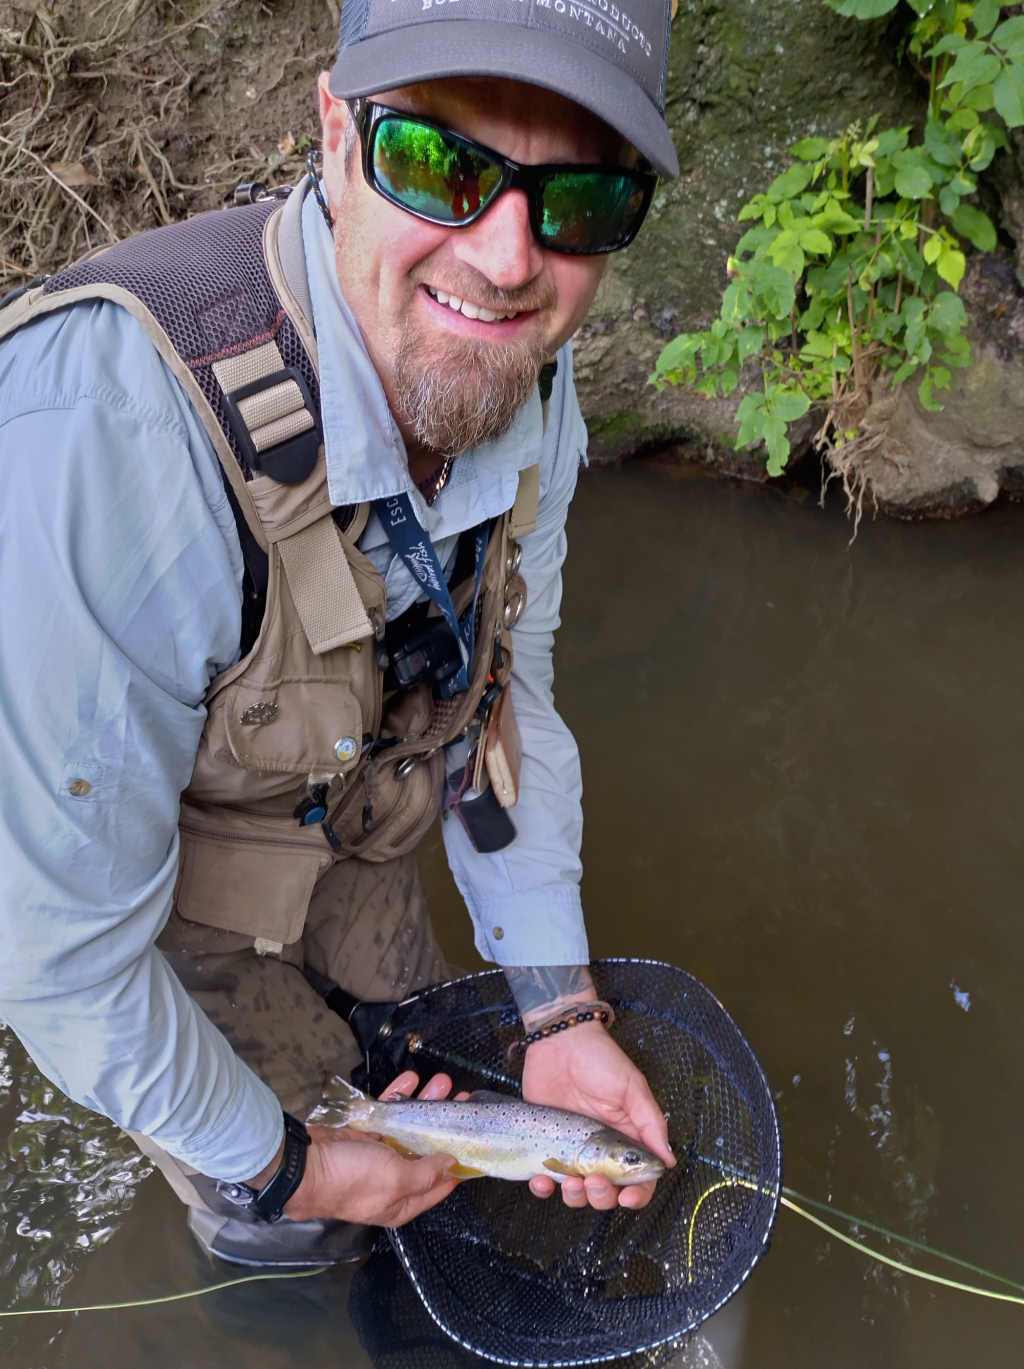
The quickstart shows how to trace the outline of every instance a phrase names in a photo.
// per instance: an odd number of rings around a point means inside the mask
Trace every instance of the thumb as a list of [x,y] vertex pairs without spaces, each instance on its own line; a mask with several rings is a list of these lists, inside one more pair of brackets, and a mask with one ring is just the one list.
[[457,1166],[459,1162],[453,1155],[441,1153],[421,1157],[417,1162],[425,1191],[440,1183],[450,1181],[453,1188],[459,1179],[451,1174],[451,1170]]

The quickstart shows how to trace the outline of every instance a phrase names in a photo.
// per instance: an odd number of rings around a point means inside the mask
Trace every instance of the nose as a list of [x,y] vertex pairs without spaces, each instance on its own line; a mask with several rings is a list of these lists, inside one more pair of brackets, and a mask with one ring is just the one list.
[[505,289],[513,289],[523,286],[539,274],[543,265],[543,250],[534,238],[530,225],[527,197],[522,190],[506,190],[471,227],[453,233],[455,255],[459,260],[473,267],[496,286]]

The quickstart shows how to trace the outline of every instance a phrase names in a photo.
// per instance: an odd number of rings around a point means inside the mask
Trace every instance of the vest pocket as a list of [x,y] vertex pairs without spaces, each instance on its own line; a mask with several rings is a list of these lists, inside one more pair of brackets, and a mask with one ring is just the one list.
[[255,835],[222,835],[196,831],[181,825],[179,872],[174,898],[175,912],[188,921],[286,945],[300,939],[315,882],[332,862],[329,850],[300,841],[264,840]]
[[412,850],[425,834],[439,811],[444,771],[444,757],[440,751],[431,756],[396,762],[387,761],[366,767],[344,795],[337,809],[331,815],[332,826],[344,852],[371,862],[387,861]]
[[323,678],[283,680],[272,685],[248,682],[244,676],[224,689],[211,704],[206,733],[211,757],[257,772],[301,776],[312,771],[344,774],[356,765],[361,755],[364,727],[359,699],[347,682]]

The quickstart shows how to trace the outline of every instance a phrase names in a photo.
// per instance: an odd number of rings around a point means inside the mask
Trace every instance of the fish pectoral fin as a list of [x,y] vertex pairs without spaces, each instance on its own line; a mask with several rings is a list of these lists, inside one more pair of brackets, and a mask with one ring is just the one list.
[[461,1179],[469,1179],[477,1177],[486,1177],[485,1171],[461,1164],[456,1162],[447,1172],[449,1176]]
[[422,1157],[418,1153],[408,1148],[398,1141],[391,1137],[380,1135],[379,1139],[403,1157],[409,1159],[417,1159]]
[[544,1169],[570,1177],[579,1177],[577,1171],[567,1166],[562,1162],[554,1158],[549,1158],[543,1161]]

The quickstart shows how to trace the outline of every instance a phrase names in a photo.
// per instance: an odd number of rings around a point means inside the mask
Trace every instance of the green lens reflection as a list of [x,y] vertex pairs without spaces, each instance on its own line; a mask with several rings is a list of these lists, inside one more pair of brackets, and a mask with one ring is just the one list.
[[498,165],[435,128],[410,119],[388,116],[377,126],[373,150],[373,170],[381,188],[403,206],[434,219],[455,223],[476,213],[495,193],[500,182],[501,171]]
[[545,183],[542,194],[541,237],[563,248],[588,251],[610,250],[630,233],[643,209],[645,189],[631,175],[581,171],[555,173]]

